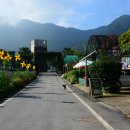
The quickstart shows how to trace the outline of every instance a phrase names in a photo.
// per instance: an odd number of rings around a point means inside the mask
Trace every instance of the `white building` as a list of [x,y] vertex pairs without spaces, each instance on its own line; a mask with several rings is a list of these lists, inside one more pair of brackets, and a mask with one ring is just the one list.
[[130,56],[125,56],[123,57],[122,57],[121,61],[122,59],[122,69],[129,69],[130,71]]
[[47,40],[45,40],[35,39],[31,41],[31,52],[33,53],[37,51],[46,52],[47,52]]

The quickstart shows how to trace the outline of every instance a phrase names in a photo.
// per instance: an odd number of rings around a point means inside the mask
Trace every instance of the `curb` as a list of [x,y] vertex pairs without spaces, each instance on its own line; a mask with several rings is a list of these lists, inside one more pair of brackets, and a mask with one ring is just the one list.
[[121,111],[112,106],[108,105],[105,103],[99,100],[97,103],[107,108],[115,111],[119,112]]

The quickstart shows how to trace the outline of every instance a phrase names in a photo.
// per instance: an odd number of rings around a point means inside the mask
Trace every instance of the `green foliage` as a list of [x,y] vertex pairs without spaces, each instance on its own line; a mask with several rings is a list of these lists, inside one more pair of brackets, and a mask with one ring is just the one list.
[[79,71],[74,69],[74,70],[69,71],[69,72],[64,75],[64,78],[68,80],[71,84],[76,83],[78,82],[79,72]]
[[8,87],[11,81],[10,78],[11,80],[10,75],[8,75],[6,71],[0,71],[0,88]]
[[20,47],[19,53],[22,61],[25,61],[27,63],[31,63],[33,56],[33,55],[28,47],[22,47],[21,49]]
[[79,59],[81,59],[87,55],[88,54],[90,53],[87,51],[87,50],[82,52],[82,54],[78,49],[76,50],[69,48],[64,48],[64,50],[62,52],[63,56],[68,55],[74,55],[78,56]]
[[33,72],[21,71],[17,71],[13,73],[11,73],[7,71],[0,71],[0,100],[6,97],[7,97],[16,91],[22,88],[28,83],[29,83],[34,79],[36,78],[36,74]]
[[[84,78],[85,76],[85,68],[82,68],[81,70],[80,68],[79,77]],[[91,76],[88,68],[87,67],[86,72],[87,78],[90,78]]]
[[12,68],[10,69],[15,68],[15,51],[8,51],[8,52],[12,58],[10,62],[11,67]]
[[[81,78],[85,77],[85,69],[81,69],[79,73],[79,70],[78,69],[74,69],[70,71],[64,75],[64,78],[68,80],[71,84],[78,83],[78,78],[81,77]],[[87,70],[87,77],[91,78],[90,77],[90,74],[88,68]]]
[[121,35],[120,35],[119,39],[118,39],[121,51],[121,52],[123,55],[128,54],[130,54],[130,28],[129,30]]
[[4,60],[3,63],[3,68],[4,70],[8,70],[11,65],[11,62],[7,60]]
[[7,96],[8,95],[8,91],[9,85],[11,82],[11,76],[8,72],[7,74],[7,71],[0,71],[0,99],[1,99]]
[[12,77],[12,81],[15,79],[19,80],[20,78],[22,80],[23,84],[26,84],[30,82],[35,78],[36,78],[36,75],[30,72],[26,71],[17,71],[13,73]]
[[64,48],[63,53],[63,55],[73,55],[74,54],[74,50],[73,50],[70,48]]
[[105,91],[111,92],[115,92],[119,91],[119,90],[121,86],[117,85],[117,82],[119,82],[120,74],[121,76],[122,64],[119,62],[118,62],[112,57],[104,55],[105,56],[102,56],[100,60],[92,64],[89,69],[90,72],[92,77],[95,78],[101,78],[103,83],[103,88],[104,86]]
[[19,89],[24,86],[24,82],[20,77],[17,77],[13,78],[11,82],[11,86],[15,86],[16,89]]

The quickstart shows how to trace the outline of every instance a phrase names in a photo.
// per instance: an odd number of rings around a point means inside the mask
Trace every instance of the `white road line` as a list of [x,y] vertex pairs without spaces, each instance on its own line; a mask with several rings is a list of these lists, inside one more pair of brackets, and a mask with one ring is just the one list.
[[[115,129],[111,127],[98,113],[95,112],[97,111],[95,111],[85,102],[76,94],[67,86],[67,88],[71,93],[72,91],[72,93],[84,106],[97,118],[101,123],[101,124],[105,126],[107,130],[113,130]],[[61,82],[63,83],[63,82],[60,78],[59,76],[58,76]]]
[[3,106],[13,98],[10,98],[4,101],[4,102],[0,104],[0,107],[5,107]]

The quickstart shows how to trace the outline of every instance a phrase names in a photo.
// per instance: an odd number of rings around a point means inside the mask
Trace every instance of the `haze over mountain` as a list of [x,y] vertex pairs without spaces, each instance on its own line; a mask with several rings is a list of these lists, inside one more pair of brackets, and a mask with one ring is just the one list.
[[25,19],[20,21],[17,25],[0,25],[0,48],[7,50],[15,50],[15,51],[22,47],[30,47],[31,45],[31,40],[36,39],[43,39],[47,40],[48,47],[48,51],[60,51],[65,47],[73,47],[88,40],[91,34],[92,35],[102,34],[102,35],[106,34],[107,35],[114,34],[119,35],[124,32],[128,30],[129,27],[130,29],[130,15],[124,15],[116,19],[112,22],[109,25],[100,27],[95,29],[87,30],[81,30],[73,28],[67,28],[59,26],[49,23],[44,24],[38,23],[32,21],[26,20]]

